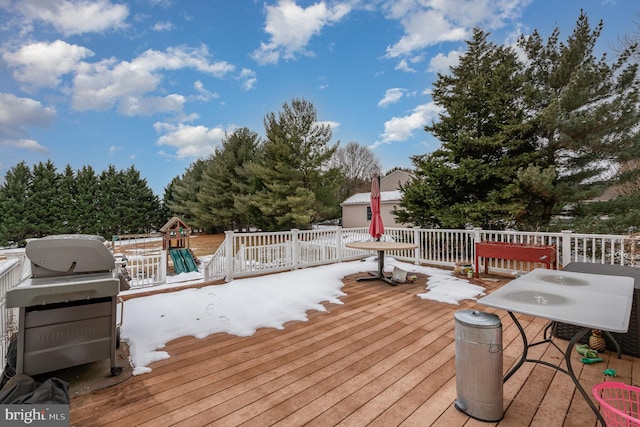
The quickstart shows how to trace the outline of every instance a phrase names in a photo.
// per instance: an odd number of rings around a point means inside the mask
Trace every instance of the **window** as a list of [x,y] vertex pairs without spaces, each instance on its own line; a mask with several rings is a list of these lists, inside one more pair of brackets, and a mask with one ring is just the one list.
[[367,206],[367,221],[370,221],[372,218],[372,210],[370,206]]

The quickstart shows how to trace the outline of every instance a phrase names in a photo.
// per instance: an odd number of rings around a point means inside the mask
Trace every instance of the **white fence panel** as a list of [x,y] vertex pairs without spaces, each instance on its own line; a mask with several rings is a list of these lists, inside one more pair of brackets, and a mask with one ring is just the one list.
[[17,320],[18,318],[18,308],[6,309],[6,295],[7,291],[15,287],[22,279],[21,275],[22,263],[19,259],[13,258],[0,263],[0,309],[2,312],[0,315],[0,330],[2,334],[0,337],[0,365],[3,369],[6,364],[6,357],[12,337],[17,332],[18,328]]

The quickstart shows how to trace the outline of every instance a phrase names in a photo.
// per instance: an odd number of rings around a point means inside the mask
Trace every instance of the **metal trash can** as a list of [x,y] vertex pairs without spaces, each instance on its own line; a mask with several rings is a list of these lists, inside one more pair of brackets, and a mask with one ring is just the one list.
[[475,310],[463,310],[455,313],[456,365],[456,376],[457,398],[455,402],[456,409],[480,421],[492,422],[501,420],[504,416],[503,401],[503,378],[502,327],[500,319],[497,315]]

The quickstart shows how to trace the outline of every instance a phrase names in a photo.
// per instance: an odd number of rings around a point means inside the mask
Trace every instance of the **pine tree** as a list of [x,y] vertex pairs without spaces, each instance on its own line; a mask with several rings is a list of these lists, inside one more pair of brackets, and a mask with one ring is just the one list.
[[260,141],[258,135],[247,128],[240,128],[224,138],[220,147],[216,147],[214,154],[207,162],[202,175],[202,185],[198,194],[195,213],[205,228],[209,230],[224,229],[232,230],[248,224],[247,210],[244,201],[247,195],[252,194],[254,189],[253,178],[247,171],[247,164],[254,161]]
[[11,244],[22,246],[26,245],[26,238],[30,237],[33,230],[29,220],[27,213],[29,209],[28,202],[31,191],[32,172],[25,162],[21,162],[9,169],[5,175],[4,183],[0,188],[0,246],[5,246]]
[[63,172],[59,178],[59,185],[60,189],[59,194],[59,201],[61,208],[59,233],[66,234],[72,234],[79,233],[80,228],[78,226],[78,207],[75,199],[78,193],[77,188],[77,182],[75,172],[68,163]]
[[[98,197],[99,191],[99,179],[94,169],[90,166],[83,166],[76,174],[76,193],[74,196],[75,204],[74,208],[76,217],[75,231],[87,234],[100,234],[101,228],[101,222],[100,217],[102,210]],[[111,237],[107,235],[105,238]]]
[[489,34],[475,28],[472,40],[467,42],[467,50],[456,67],[452,67],[448,75],[439,74],[432,95],[434,102],[443,109],[438,121],[424,128],[442,142],[441,148],[430,154],[413,157],[416,179],[401,188],[404,192],[402,208],[396,213],[400,221],[433,227],[461,228],[470,223],[478,226],[489,227],[513,220],[513,207],[507,196],[501,190],[515,179],[517,170],[535,160],[536,154],[531,126],[524,123],[522,68],[514,51],[508,47],[499,47],[487,41]]
[[251,206],[260,211],[261,215],[255,219],[259,228],[266,230],[285,230],[293,228],[308,228],[312,222],[332,212],[331,207],[338,204],[336,200],[339,173],[334,169],[324,172],[324,168],[338,146],[328,146],[332,133],[330,126],[318,124],[316,111],[312,104],[304,100],[295,99],[289,104],[285,103],[282,110],[277,116],[272,112],[264,118],[266,140],[262,148],[261,162],[251,166],[251,171],[260,180],[260,188],[251,200]]
[[33,237],[41,237],[53,234],[59,234],[63,226],[63,208],[61,202],[61,195],[59,183],[60,178],[55,166],[50,160],[45,163],[39,163],[33,167],[33,178],[31,184],[31,189],[27,203],[28,209],[27,216],[32,232],[29,234]]
[[614,172],[621,163],[640,157],[640,142],[637,124],[640,120],[638,107],[639,81],[637,77],[637,64],[630,60],[636,48],[630,45],[612,63],[604,53],[598,60],[593,53],[603,27],[602,20],[592,31],[586,14],[581,12],[576,27],[566,42],[559,42],[559,28],[555,29],[545,44],[537,30],[529,37],[521,37],[519,44],[524,50],[528,58],[526,78],[530,116],[527,120],[535,126],[541,155],[535,164],[521,171],[518,180],[511,189],[513,196],[521,198],[526,206],[525,214],[530,220],[548,222],[553,214],[568,204],[590,198],[617,181]]
[[120,196],[118,202],[118,210],[120,213],[120,221],[118,225],[118,233],[130,234],[133,233],[148,233],[153,230],[159,228],[166,222],[166,218],[159,217],[160,209],[160,203],[158,198],[148,186],[146,180],[140,177],[140,173],[132,166],[120,173],[121,180],[118,190]]
[[202,184],[202,175],[207,162],[201,159],[199,159],[193,163],[189,167],[181,177],[177,177],[173,179],[165,193],[164,201],[168,210],[174,215],[179,217],[194,228],[205,228],[206,224],[199,221],[195,210],[198,203],[197,197],[200,191]]

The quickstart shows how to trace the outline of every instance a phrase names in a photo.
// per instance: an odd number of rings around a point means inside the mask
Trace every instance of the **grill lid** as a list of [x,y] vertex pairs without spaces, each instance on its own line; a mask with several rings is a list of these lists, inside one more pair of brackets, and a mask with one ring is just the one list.
[[106,240],[102,237],[95,235],[72,234],[67,235],[53,235],[29,241],[26,246],[25,253],[31,262],[33,278],[109,271],[115,269],[115,261],[113,255],[105,245]]
[[5,304],[7,308],[38,306],[56,303],[67,303],[73,301],[89,300],[95,298],[116,296],[119,291],[119,281],[114,272],[106,272],[80,275],[40,278],[29,278],[22,281],[14,288],[7,290]]

